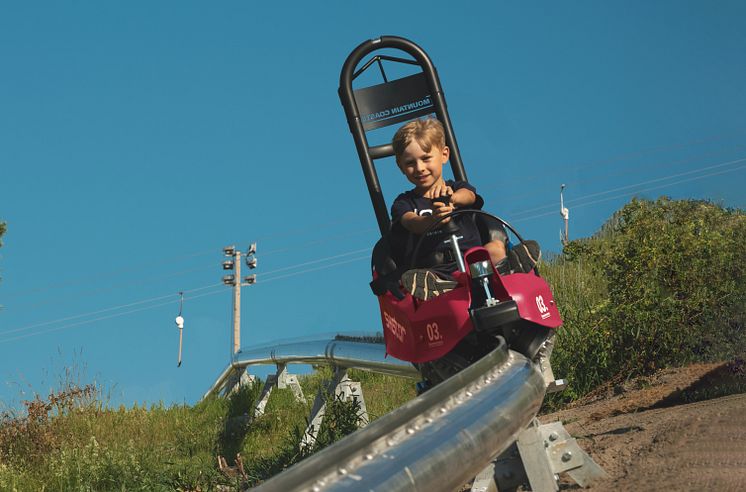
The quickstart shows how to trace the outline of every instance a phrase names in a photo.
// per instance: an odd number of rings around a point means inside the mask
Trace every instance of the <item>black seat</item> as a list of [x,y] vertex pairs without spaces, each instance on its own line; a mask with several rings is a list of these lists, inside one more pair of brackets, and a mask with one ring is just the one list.
[[507,250],[509,240],[508,236],[502,223],[498,220],[489,216],[481,214],[475,214],[473,215],[483,245],[494,240],[499,240],[505,244]]
[[409,263],[408,253],[411,254],[413,237],[398,221],[393,224],[390,232],[377,241],[373,249],[371,261],[372,268],[377,274],[377,278],[370,283],[372,289],[375,295],[383,295],[387,290],[400,299],[404,298],[399,289],[399,281]]
[[[392,241],[392,233],[388,233],[376,242],[371,257],[371,268],[376,272],[377,276],[370,284],[371,289],[375,295],[380,296],[390,291],[396,298],[402,300],[404,296],[399,289],[399,280],[402,274],[405,262],[401,256],[396,254],[392,250],[392,245],[396,245],[396,241]],[[399,259],[398,263],[394,258]]]
[[[371,267],[377,274],[377,278],[370,283],[373,293],[378,296],[388,291],[400,299],[404,297],[399,290],[399,283],[401,276],[409,267],[414,246],[414,235],[408,232],[398,221],[392,225],[390,232],[377,241],[373,249],[371,261]],[[470,220],[474,220],[479,231],[482,245],[494,240],[500,240],[507,245],[508,237],[504,227],[500,221],[488,216],[480,214],[468,214]]]

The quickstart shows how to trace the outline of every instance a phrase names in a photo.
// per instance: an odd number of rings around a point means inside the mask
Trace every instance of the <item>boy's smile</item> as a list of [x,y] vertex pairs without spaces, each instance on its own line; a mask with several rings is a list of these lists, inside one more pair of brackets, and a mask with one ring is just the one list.
[[449,155],[449,147],[438,148],[436,145],[432,145],[429,152],[425,152],[415,138],[406,148],[396,161],[403,173],[412,184],[414,184],[417,191],[422,194],[426,193],[431,188],[442,181],[442,167],[448,161]]

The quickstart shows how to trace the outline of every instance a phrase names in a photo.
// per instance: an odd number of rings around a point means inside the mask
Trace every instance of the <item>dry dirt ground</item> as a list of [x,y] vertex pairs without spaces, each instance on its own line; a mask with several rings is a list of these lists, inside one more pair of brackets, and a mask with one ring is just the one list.
[[[665,370],[653,376],[605,388],[564,410],[539,417],[543,424],[561,419],[568,431],[608,474],[609,478],[586,490],[601,491],[746,491],[746,363],[741,359],[727,363],[695,365],[683,368]],[[562,478],[561,490],[571,490],[579,488]]]

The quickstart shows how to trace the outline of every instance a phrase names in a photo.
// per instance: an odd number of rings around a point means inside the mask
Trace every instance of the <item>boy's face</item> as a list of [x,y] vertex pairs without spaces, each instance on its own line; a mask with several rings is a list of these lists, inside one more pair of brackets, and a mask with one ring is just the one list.
[[417,141],[413,140],[405,149],[403,153],[398,157],[397,162],[400,169],[410,182],[414,184],[417,191],[424,194],[434,185],[442,180],[442,167],[448,161],[449,155],[449,148],[446,146],[442,148],[432,145],[429,152],[425,152]]

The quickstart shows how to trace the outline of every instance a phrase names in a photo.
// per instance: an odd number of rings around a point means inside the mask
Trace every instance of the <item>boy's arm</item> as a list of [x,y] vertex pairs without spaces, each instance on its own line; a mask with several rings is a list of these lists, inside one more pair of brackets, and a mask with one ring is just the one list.
[[424,233],[435,221],[434,216],[420,216],[410,210],[401,216],[401,225],[410,232],[420,235]]
[[424,233],[435,221],[439,216],[445,215],[445,210],[452,211],[452,206],[436,207],[431,207],[433,216],[427,215],[421,216],[412,209],[416,205],[406,198],[405,194],[401,194],[394,202],[392,206],[392,221],[398,221],[409,232],[420,235]]
[[[450,186],[444,185],[443,187],[438,186],[429,191],[424,196],[438,202],[437,197],[439,197],[450,195],[450,204],[457,208],[467,207],[473,205],[476,200],[476,194],[468,188],[462,188],[458,189],[454,192]],[[445,203],[444,201],[440,203]]]
[[465,188],[461,188],[454,192],[451,198],[451,203],[457,208],[467,207],[473,205],[476,200],[476,194],[470,190]]
[[[454,205],[449,203],[439,207],[432,206],[432,215],[420,216],[411,211],[404,213],[401,218],[401,223],[404,228],[411,232],[419,235],[425,233],[426,230],[439,219],[453,212],[455,208]],[[451,217],[449,217],[439,222],[441,224],[445,224],[451,221]]]

